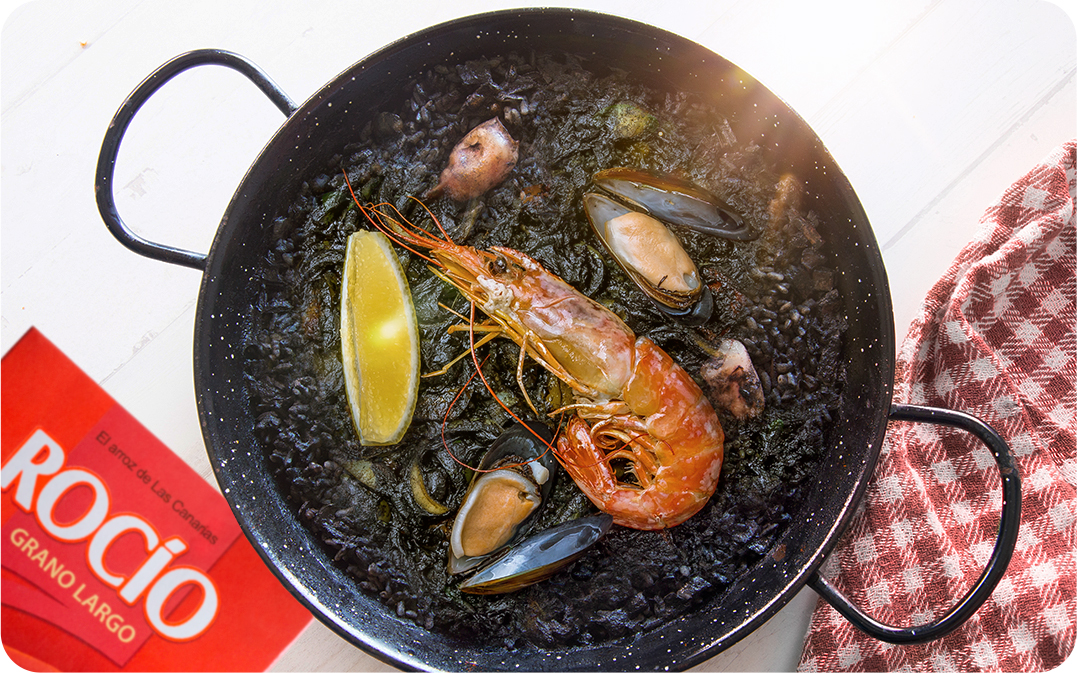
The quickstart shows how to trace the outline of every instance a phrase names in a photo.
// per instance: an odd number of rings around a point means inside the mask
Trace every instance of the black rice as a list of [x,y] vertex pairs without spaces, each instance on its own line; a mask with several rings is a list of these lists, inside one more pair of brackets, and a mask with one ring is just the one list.
[[[838,408],[844,374],[840,354],[845,315],[817,214],[801,209],[797,178],[775,174],[763,148],[736,134],[736,116],[689,95],[648,88],[619,71],[595,71],[575,57],[559,54],[517,53],[492,59],[435,67],[409,81],[402,105],[376,113],[344,153],[307,181],[289,210],[274,223],[277,244],[268,256],[245,355],[257,436],[297,515],[323,541],[334,561],[354,576],[357,589],[377,596],[394,615],[463,638],[482,638],[514,647],[560,648],[635,636],[714,597],[764,556],[795,514]],[[444,199],[428,204],[455,241],[483,248],[497,244],[521,250],[618,314],[638,334],[649,335],[695,378],[708,356],[704,346],[731,337],[744,342],[760,375],[767,407],[761,418],[742,422],[722,415],[727,437],[722,477],[709,506],[686,523],[662,533],[616,528],[585,556],[552,579],[513,595],[463,595],[445,571],[450,515],[431,516],[414,502],[407,477],[412,464],[419,464],[431,497],[456,508],[470,475],[445,452],[442,431],[456,456],[474,466],[508,419],[486,390],[474,382],[451,404],[475,369],[468,358],[440,377],[423,380],[413,424],[399,446],[372,450],[359,445],[349,416],[340,361],[339,316],[340,276],[345,240],[364,223],[347,193],[342,174],[345,170],[364,201],[393,203],[415,221],[431,226],[412,198],[433,187],[453,145],[473,127],[496,115],[520,144],[520,161],[508,180],[473,203],[459,204]],[[744,217],[757,238],[737,243],[689,231],[677,230],[715,296],[715,315],[701,328],[685,328],[658,312],[602,251],[581,212],[581,198],[594,172],[617,165],[675,173],[717,193]],[[400,249],[418,313],[423,371],[436,370],[467,348],[467,335],[446,330],[459,319],[438,305],[443,303],[466,315],[468,306],[457,292],[429,273],[425,262]],[[486,372],[498,396],[522,417],[532,417],[516,384],[517,347],[504,339],[487,345]],[[536,530],[588,513],[594,508],[568,478],[562,478]],[[567,400],[563,386],[538,366],[530,366],[524,380],[541,412],[555,409]]]

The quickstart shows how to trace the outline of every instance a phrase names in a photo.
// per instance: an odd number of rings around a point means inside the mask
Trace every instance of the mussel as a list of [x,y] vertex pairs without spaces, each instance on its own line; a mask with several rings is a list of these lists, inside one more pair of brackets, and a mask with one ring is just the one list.
[[459,586],[463,592],[478,594],[491,594],[512,592],[546,579],[576,559],[597,542],[609,529],[612,523],[612,516],[602,513],[573,520],[538,533],[526,539],[511,549],[503,556],[482,568]]
[[436,516],[442,516],[449,512],[449,507],[443,504],[449,481],[445,468],[437,461],[435,451],[420,451],[412,460],[409,471],[409,481],[413,502],[427,513]]
[[601,171],[593,176],[593,183],[598,192],[589,192],[583,196],[584,210],[594,231],[615,260],[661,311],[688,325],[701,325],[709,319],[713,309],[713,298],[709,289],[702,281],[697,267],[667,224],[679,225],[698,231],[735,240],[746,240],[750,233],[742,218],[715,196],[692,184],[678,178],[618,167]]
[[592,179],[597,188],[666,223],[682,226],[704,233],[733,240],[749,240],[754,236],[741,216],[715,195],[689,182],[671,175],[662,175],[617,166],[595,174]]
[[[698,316],[700,324],[710,317],[710,309],[702,301],[711,295],[700,277],[698,269],[674,234],[660,221],[646,214],[631,209],[621,203],[601,194],[589,193],[583,196],[584,208],[593,229],[611,255],[634,282],[665,312],[684,320]],[[699,308],[707,309],[704,314]]]
[[456,515],[450,536],[449,573],[456,574],[474,568],[521,537],[529,528],[542,503],[549,499],[559,467],[549,447],[553,442],[553,434],[547,426],[539,422],[515,423],[497,439],[485,455]]

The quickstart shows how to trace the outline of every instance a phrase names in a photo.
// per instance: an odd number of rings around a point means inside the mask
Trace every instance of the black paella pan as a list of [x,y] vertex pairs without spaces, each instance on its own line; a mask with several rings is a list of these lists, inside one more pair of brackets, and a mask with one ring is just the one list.
[[[891,404],[895,349],[889,289],[877,243],[855,192],[815,134],[800,117],[750,76],[717,55],[679,36],[625,19],[574,10],[514,10],[470,17],[435,26],[393,43],[350,67],[298,108],[254,65],[234,54],[206,49],[181,55],[158,69],[125,101],[105,136],[97,171],[96,188],[100,211],[111,232],[127,247],[149,257],[202,270],[194,343],[195,380],[203,435],[218,482],[250,542],[285,586],[331,629],[378,658],[406,669],[684,669],[710,658],[756,629],[808,583],[850,620],[876,638],[895,643],[915,643],[940,637],[961,625],[982,604],[1004,572],[1016,541],[1019,518],[1019,477],[1004,441],[984,423],[959,412]],[[235,351],[245,342],[258,272],[272,243],[273,223],[312,173],[320,171],[370,122],[375,112],[402,96],[399,85],[406,74],[531,46],[552,47],[599,65],[621,69],[657,89],[694,94],[736,111],[732,121],[738,134],[754,135],[781,168],[799,176],[815,210],[828,213],[821,231],[831,251],[840,251],[836,283],[847,308],[848,327],[842,348],[847,374],[839,420],[831,427],[819,473],[827,476],[808,492],[796,517],[765,556],[727,590],[684,615],[639,636],[553,653],[529,648],[508,653],[502,642],[465,641],[423,629],[357,589],[354,579],[332,561],[331,554],[299,520],[278,487],[254,436],[254,422],[243,380],[243,359]],[[997,458],[1003,485],[1003,506],[997,545],[978,583],[937,622],[915,627],[885,626],[859,610],[817,573],[843,532],[868,484],[890,419],[935,423],[962,428],[982,440]],[[185,69],[204,64],[224,65],[244,73],[288,117],[243,178],[226,211],[209,252],[204,255],[149,242],[129,232],[115,209],[111,180],[120,141],[135,112],[162,84]]]

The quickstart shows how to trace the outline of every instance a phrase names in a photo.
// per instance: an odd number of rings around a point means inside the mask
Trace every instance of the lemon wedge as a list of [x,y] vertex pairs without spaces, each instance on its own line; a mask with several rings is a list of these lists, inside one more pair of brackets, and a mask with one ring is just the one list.
[[406,277],[390,241],[383,233],[359,230],[348,238],[342,278],[341,321],[342,356],[347,397],[355,427],[362,445],[384,445],[398,443],[411,423],[416,402],[419,377],[419,339],[415,311]]

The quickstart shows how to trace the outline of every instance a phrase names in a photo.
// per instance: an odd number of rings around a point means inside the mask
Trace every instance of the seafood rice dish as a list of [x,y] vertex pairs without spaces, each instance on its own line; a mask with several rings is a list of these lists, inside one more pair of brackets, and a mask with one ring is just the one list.
[[[399,617],[462,639],[494,640],[509,648],[563,648],[634,637],[714,597],[766,555],[793,517],[822,457],[840,405],[845,371],[840,356],[846,309],[835,285],[835,258],[798,176],[778,171],[773,151],[739,128],[736,112],[560,53],[528,52],[489,59],[436,65],[406,81],[399,99],[381,109],[342,153],[306,182],[290,208],[272,223],[275,244],[264,263],[244,353],[247,384],[262,449],[297,517],[320,537],[330,558]],[[409,426],[393,445],[363,445],[352,423],[341,353],[341,276],[349,236],[362,229],[383,233],[391,241],[410,288],[419,338],[420,381]]]

